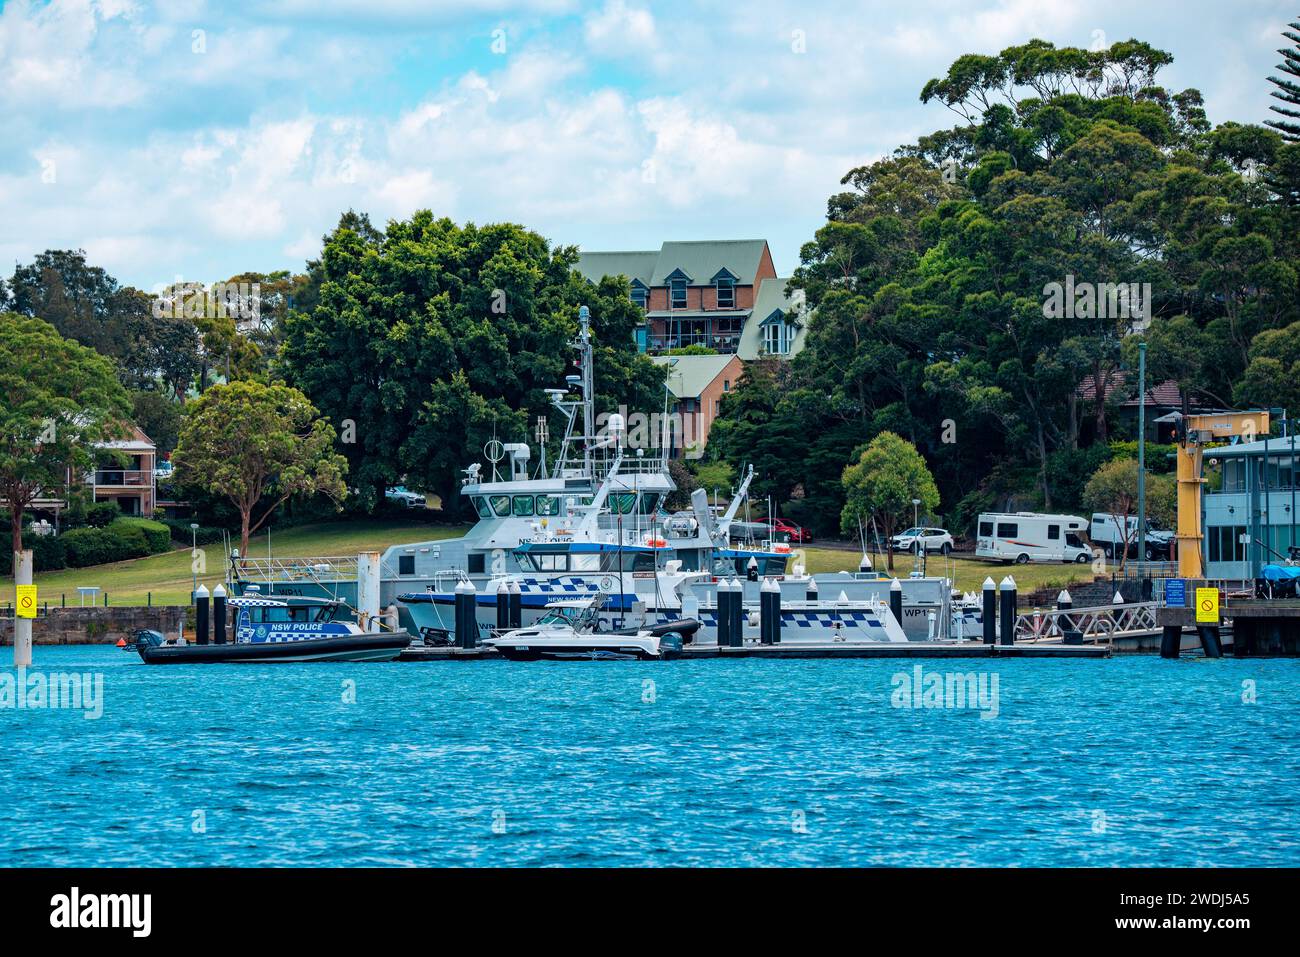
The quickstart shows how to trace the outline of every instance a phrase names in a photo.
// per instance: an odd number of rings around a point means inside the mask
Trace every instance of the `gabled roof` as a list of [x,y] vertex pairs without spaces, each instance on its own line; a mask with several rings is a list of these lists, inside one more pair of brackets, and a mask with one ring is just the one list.
[[655,250],[645,251],[581,252],[574,268],[585,278],[594,283],[599,283],[604,276],[626,275],[630,280],[639,280],[648,287],[660,253]]
[[710,282],[723,268],[728,269],[740,285],[753,284],[767,246],[766,240],[721,240],[666,242],[662,245],[650,285],[665,285],[667,276],[677,268],[698,282]]
[[[1167,380],[1148,388],[1145,403],[1147,407],[1165,407],[1177,409],[1182,407],[1182,395],[1175,380]],[[1123,392],[1128,383],[1128,372],[1124,370],[1116,370],[1109,375],[1105,385],[1104,397],[1107,402],[1118,393]],[[1079,398],[1086,402],[1096,401],[1097,391],[1093,378],[1090,374],[1083,378],[1076,391]],[[1125,399],[1121,404],[1128,407],[1135,407],[1139,404],[1137,395],[1133,395]],[[1194,400],[1190,403],[1194,407],[1200,404]]]
[[676,398],[698,398],[735,358],[731,355],[696,355],[668,356],[650,357],[654,363],[671,367],[665,384]]
[[801,316],[786,288],[790,278],[777,278],[762,280],[757,292],[751,318],[744,326],[736,354],[743,360],[747,361],[759,358],[763,353],[763,341],[762,326],[773,320],[774,314],[781,313],[788,322],[798,321],[802,324],[795,332],[788,355],[793,355],[802,349],[807,331],[807,316]]

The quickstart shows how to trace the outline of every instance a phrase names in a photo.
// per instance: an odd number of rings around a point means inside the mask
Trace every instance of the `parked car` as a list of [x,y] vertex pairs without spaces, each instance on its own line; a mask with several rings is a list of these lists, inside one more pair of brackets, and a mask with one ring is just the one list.
[[785,519],[777,518],[772,520],[771,525],[773,533],[771,537],[775,540],[783,539],[796,544],[812,544],[813,536],[810,531]]
[[939,552],[946,555],[952,551],[954,544],[953,536],[945,529],[928,527],[914,527],[892,537],[891,544],[895,551],[916,551],[922,547],[927,552]]
[[409,508],[426,508],[426,499],[424,495],[410,491],[403,486],[397,486],[385,489],[385,499]]

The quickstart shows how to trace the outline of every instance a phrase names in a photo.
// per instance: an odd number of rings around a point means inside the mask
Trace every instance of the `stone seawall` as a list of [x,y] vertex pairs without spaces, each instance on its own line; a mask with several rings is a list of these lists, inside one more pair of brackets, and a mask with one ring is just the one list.
[[[119,606],[107,608],[98,607],[49,608],[47,616],[33,620],[33,644],[86,644],[115,643],[122,638],[129,638],[138,629],[154,629],[169,637],[177,635],[182,622],[186,622],[186,633],[190,633],[191,625],[187,620],[187,614],[192,620],[192,609],[187,606]],[[14,622],[10,617],[0,621],[0,645],[11,646],[13,642]]]

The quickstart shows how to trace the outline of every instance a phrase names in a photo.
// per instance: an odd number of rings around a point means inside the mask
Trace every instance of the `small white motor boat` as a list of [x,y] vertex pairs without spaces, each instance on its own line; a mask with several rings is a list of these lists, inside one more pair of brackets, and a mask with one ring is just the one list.
[[487,639],[483,643],[511,660],[665,660],[680,656],[684,644],[701,625],[696,619],[684,619],[643,627],[601,632],[597,630],[602,595],[593,598],[548,603],[543,614],[535,624]]

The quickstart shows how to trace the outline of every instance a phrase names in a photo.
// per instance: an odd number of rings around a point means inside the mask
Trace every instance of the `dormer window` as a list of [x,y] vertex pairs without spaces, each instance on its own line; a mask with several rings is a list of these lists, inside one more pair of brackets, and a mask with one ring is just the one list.
[[776,310],[761,323],[761,328],[765,353],[772,355],[785,355],[789,353],[793,337],[793,330],[781,310]]
[[677,277],[670,280],[669,286],[670,300],[670,308],[677,309],[682,309],[687,307],[687,280],[683,277]]
[[643,311],[647,309],[648,303],[648,289],[638,282],[634,282],[631,287],[630,294],[631,300],[640,307]]
[[728,277],[719,277],[716,282],[717,302],[718,309],[733,309],[735,306],[735,280]]

